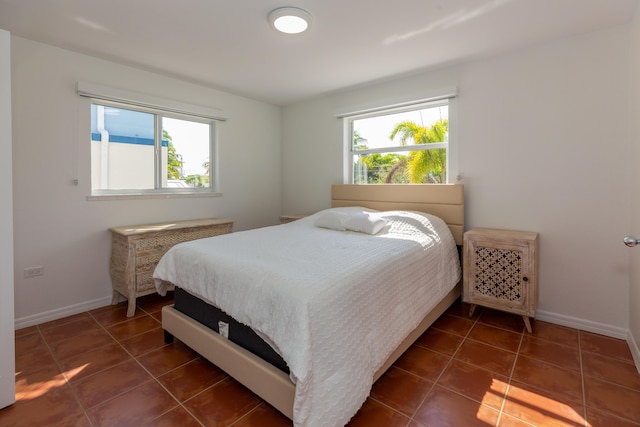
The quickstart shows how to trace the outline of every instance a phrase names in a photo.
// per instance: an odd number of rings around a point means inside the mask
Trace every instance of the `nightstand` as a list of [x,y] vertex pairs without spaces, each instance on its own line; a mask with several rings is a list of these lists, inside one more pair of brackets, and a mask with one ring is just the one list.
[[283,215],[279,217],[280,223],[280,224],[284,224],[298,220],[307,216],[308,215]]
[[477,305],[491,308],[521,315],[528,332],[532,332],[530,321],[535,315],[538,296],[538,233],[532,232],[480,228],[467,231],[464,235],[463,264],[463,301],[471,304],[470,316]]

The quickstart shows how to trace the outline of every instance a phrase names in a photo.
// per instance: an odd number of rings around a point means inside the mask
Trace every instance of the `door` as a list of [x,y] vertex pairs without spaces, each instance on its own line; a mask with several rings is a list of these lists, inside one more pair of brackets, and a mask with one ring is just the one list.
[[0,29],[0,154],[0,209],[0,409],[15,402],[15,352],[14,329],[14,302],[13,227],[12,184],[12,149],[11,116],[10,41],[10,34],[6,31]]

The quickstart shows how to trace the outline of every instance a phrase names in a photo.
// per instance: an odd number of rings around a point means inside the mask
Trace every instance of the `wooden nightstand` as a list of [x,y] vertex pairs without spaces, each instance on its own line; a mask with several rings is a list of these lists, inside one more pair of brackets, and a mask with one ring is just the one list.
[[530,232],[480,228],[467,231],[464,235],[463,264],[463,301],[472,304],[470,314],[471,316],[476,304],[517,314],[522,315],[528,332],[532,332],[529,318],[534,318],[537,305],[538,293],[538,233]]
[[127,317],[134,316],[136,305],[136,297],[145,295],[155,292],[155,284],[152,276],[155,268],[161,257],[173,246],[178,243],[230,233],[232,229],[233,221],[225,219],[204,219],[200,220],[178,221],[166,223],[118,227],[110,228],[112,235],[112,251],[110,265],[110,271],[113,289],[112,304],[118,304],[120,294],[128,298]]
[[280,224],[284,224],[298,220],[307,216],[308,215],[283,215],[279,217],[280,223]]

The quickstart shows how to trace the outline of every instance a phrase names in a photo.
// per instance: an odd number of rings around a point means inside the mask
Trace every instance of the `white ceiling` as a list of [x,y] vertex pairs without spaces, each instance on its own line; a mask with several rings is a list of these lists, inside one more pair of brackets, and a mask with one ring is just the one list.
[[[640,0],[194,0],[0,0],[0,27],[18,36],[172,76],[279,105],[285,105],[330,92],[441,66],[502,53],[572,35],[610,27],[631,21]],[[300,35],[277,34],[269,25],[266,17],[273,8],[295,5],[306,10],[314,17],[310,31]]]

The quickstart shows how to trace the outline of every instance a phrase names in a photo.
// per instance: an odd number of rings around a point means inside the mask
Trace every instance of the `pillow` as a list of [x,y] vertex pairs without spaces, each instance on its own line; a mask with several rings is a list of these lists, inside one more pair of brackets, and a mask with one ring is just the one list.
[[350,215],[343,225],[347,230],[359,232],[373,235],[378,233],[386,224],[387,220],[379,217],[370,213],[360,213],[358,214]]
[[346,229],[344,225],[345,220],[350,217],[347,214],[333,211],[323,212],[315,221],[315,226],[325,228],[341,231],[345,231]]

